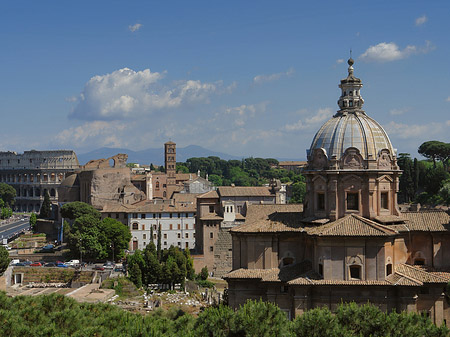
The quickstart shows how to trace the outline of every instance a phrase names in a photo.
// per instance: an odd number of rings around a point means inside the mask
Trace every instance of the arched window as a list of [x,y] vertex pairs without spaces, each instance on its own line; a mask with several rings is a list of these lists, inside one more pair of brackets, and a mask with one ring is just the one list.
[[361,266],[359,265],[353,265],[349,266],[350,279],[361,279]]
[[155,189],[158,191],[160,187],[159,181],[157,181],[155,187],[156,185]]
[[138,230],[138,223],[133,223],[132,226],[133,231],[134,230]]
[[386,276],[387,276],[391,274],[392,274],[392,264],[390,263],[386,265]]
[[55,189],[52,188],[50,192],[50,196],[53,197],[57,196],[56,195]]

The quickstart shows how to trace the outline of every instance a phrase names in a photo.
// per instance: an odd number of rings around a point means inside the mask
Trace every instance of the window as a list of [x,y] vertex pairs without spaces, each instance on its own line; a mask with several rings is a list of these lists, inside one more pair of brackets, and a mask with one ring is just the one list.
[[353,96],[353,91],[349,91],[349,95],[352,96]]
[[210,246],[209,248],[210,252],[213,252],[214,249],[213,246]]
[[135,218],[137,218],[137,214],[135,213],[133,213],[132,217]]
[[213,232],[210,232],[210,237],[212,240],[214,236]]
[[167,242],[165,240],[164,242],[164,246],[167,246]]
[[[146,237],[146,234],[143,234],[143,238],[145,241]],[[145,245],[145,244],[144,243],[144,245]]]
[[188,239],[189,238],[189,234],[187,233],[185,233],[185,238]]
[[382,192],[381,195],[381,208],[384,209],[389,209],[388,200],[388,192]]
[[386,276],[390,275],[391,273],[392,275],[392,263],[391,265],[390,263],[386,265]]
[[189,225],[186,223],[185,225],[185,229],[188,230],[189,229]]
[[345,100],[343,103],[343,107],[347,107],[347,102]]
[[142,224],[142,230],[145,230],[145,224]]
[[325,194],[323,193],[318,193],[317,196],[317,209],[320,210],[325,210]]
[[353,102],[351,99],[349,102],[349,107],[353,107]]
[[209,207],[209,213],[214,213],[214,207],[215,206],[211,205]]
[[173,228],[173,224],[170,224],[170,230],[174,229]]
[[167,239],[167,234],[165,232],[164,237],[164,239]]
[[156,231],[157,230],[156,225],[153,225],[153,230]]
[[138,223],[133,223],[132,226],[133,231],[134,230],[138,230]]
[[353,279],[361,279],[361,266],[357,265],[353,265],[349,267],[350,271],[350,278]]
[[181,225],[179,224],[177,224],[178,230],[182,229],[181,228]]
[[359,210],[359,202],[358,193],[347,193],[347,210]]
[[181,214],[182,213],[178,213],[178,218],[180,218]]
[[119,213],[117,213],[115,215],[117,220],[118,218],[119,220]]
[[146,214],[141,214],[141,219],[146,219]]
[[178,242],[178,246],[181,246],[181,242]]
[[318,271],[321,276],[323,276],[323,265],[321,262],[319,265],[319,271]]
[[425,265],[425,260],[421,258],[416,258],[414,261],[414,265]]
[[292,257],[285,257],[284,259],[283,257],[282,264],[284,266],[285,266],[293,264],[294,260]]
[[153,238],[156,239],[157,239],[157,235],[155,234],[153,234]]
[[156,188],[155,188],[158,192],[160,188],[160,185],[158,181],[156,183]]
[[185,249],[189,249],[189,244],[187,241],[185,244]]
[[154,212],[153,214],[153,218],[156,218],[156,214]]
[[146,242],[143,242],[143,246],[146,246]]
[[181,238],[181,233],[178,233],[178,238]]

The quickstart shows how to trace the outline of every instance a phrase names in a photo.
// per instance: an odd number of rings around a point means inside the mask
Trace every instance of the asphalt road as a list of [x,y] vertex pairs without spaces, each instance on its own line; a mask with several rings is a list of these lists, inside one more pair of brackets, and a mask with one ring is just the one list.
[[[29,228],[29,218],[24,218],[24,220],[20,220],[5,224],[0,224],[0,239],[2,239],[6,238],[9,239],[24,230]],[[2,241],[0,240],[0,245]]]

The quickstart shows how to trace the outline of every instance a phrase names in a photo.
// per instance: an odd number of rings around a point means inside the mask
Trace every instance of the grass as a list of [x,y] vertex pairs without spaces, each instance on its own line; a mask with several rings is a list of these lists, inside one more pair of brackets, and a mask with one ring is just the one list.
[[141,294],[134,284],[127,278],[122,276],[122,277],[113,278],[109,278],[105,280],[102,284],[101,288],[106,289],[114,289],[117,296],[119,296],[119,299],[123,299],[135,297],[141,295]]

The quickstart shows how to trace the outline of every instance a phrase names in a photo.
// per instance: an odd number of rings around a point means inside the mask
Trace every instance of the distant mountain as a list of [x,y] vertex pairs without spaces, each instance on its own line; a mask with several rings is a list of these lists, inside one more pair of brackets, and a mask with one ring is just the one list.
[[[139,151],[135,151],[127,149],[103,147],[86,153],[76,155],[81,166],[91,160],[105,158],[105,159],[120,153],[124,153],[128,155],[128,162],[131,163],[148,164],[152,163],[156,165],[164,165],[164,148],[151,148]],[[227,160],[235,159],[240,160],[242,157],[230,155],[228,154],[209,150],[197,145],[190,145],[183,148],[177,147],[177,162],[185,162],[188,158],[197,157],[201,157],[216,156],[222,159]]]

